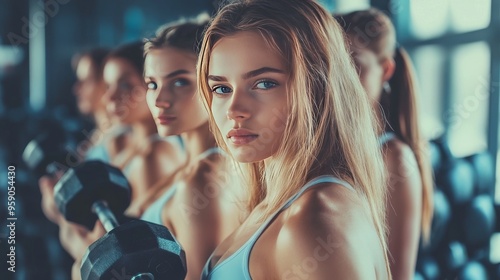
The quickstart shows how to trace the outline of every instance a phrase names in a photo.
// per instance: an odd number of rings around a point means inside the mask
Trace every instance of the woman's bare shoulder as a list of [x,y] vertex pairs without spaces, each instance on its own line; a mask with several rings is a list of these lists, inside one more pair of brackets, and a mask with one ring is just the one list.
[[[288,210],[277,240],[276,256],[282,256],[277,259],[279,277],[292,277],[294,272],[291,268],[296,264],[313,266],[317,269],[311,270],[304,269],[310,279],[329,279],[334,274],[339,279],[376,279],[377,256],[384,256],[377,233],[367,209],[365,200],[356,192],[342,185],[333,183],[326,183],[306,191]],[[372,252],[377,249],[381,250],[377,254]]]

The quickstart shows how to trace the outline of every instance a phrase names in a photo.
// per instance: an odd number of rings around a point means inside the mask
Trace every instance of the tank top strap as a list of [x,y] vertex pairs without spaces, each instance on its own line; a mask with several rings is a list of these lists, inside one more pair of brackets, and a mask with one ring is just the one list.
[[269,217],[245,243],[241,247],[219,263],[210,269],[211,260],[213,256],[213,252],[208,260],[203,270],[202,275],[202,280],[212,279],[212,276],[217,273],[217,277],[213,279],[226,279],[226,274],[233,274],[238,276],[229,279],[240,279],[251,280],[248,264],[252,249],[258,239],[276,217],[280,213],[287,208],[303,194],[307,190],[316,185],[323,183],[337,183],[353,191],[355,191],[351,185],[344,181],[332,176],[327,175],[315,178],[307,183],[278,210]]
[[278,214],[290,207],[303,193],[312,187],[322,183],[334,183],[339,184],[343,186],[352,191],[355,191],[353,187],[348,183],[333,176],[329,175],[325,175],[314,178],[307,183],[293,196],[279,209],[268,218],[250,239],[253,240],[252,243],[256,241]]
[[196,157],[196,161],[200,161],[210,156],[210,155],[217,154],[225,155],[225,152],[221,149],[218,147],[213,147],[211,148],[206,150],[200,154]]
[[389,142],[390,141],[396,138],[396,134],[393,132],[384,132],[383,134],[379,136],[378,141],[380,146],[382,146]]
[[174,195],[177,189],[178,184],[174,184],[167,190],[156,200],[145,210],[141,216],[142,221],[143,220],[148,221],[153,223],[162,224],[162,211],[163,207]]

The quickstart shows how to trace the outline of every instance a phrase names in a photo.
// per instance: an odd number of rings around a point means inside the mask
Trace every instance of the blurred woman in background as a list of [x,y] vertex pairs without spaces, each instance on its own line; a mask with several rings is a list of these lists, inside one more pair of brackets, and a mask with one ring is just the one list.
[[[140,217],[147,206],[143,204],[150,201],[143,198],[150,195],[150,188],[166,177],[173,176],[179,167],[184,165],[185,155],[177,139],[168,139],[158,136],[155,124],[148,107],[146,100],[146,86],[142,78],[143,68],[143,43],[137,42],[121,46],[110,53],[106,58],[103,71],[104,82],[106,86],[106,91],[103,97],[108,113],[120,123],[130,127],[130,133],[119,142],[121,152],[110,159],[110,163],[122,169],[131,186],[132,200],[126,214],[133,217]],[[54,206],[51,220],[59,225],[60,240],[63,246],[75,260],[73,278],[78,279],[81,259],[89,245],[106,233],[99,221],[91,232],[82,226],[67,222]],[[49,191],[44,193],[44,200],[50,201],[53,206],[53,188],[57,180],[44,183]]]
[[386,211],[389,234],[388,239],[392,275],[394,279],[412,279],[414,274],[420,238],[429,239],[433,210],[433,184],[430,164],[427,157],[427,146],[419,131],[417,100],[414,75],[411,62],[406,52],[396,44],[395,28],[388,17],[380,11],[372,8],[364,11],[358,11],[343,15],[337,15],[336,18],[346,32],[353,59],[357,67],[361,82],[370,100],[380,128],[379,140],[384,156],[385,165],[389,176],[388,185],[388,199]]
[[73,66],[76,72],[77,80],[73,88],[77,101],[78,107],[81,113],[92,117],[95,122],[96,127],[90,134],[85,136],[89,139],[80,145],[85,153],[85,159],[98,159],[106,162],[110,162],[125,148],[121,144],[129,131],[129,127],[120,124],[117,119],[108,112],[106,108],[106,101],[104,97],[107,87],[103,78],[103,70],[106,58],[109,53],[108,49],[97,48],[76,55],[73,59]]

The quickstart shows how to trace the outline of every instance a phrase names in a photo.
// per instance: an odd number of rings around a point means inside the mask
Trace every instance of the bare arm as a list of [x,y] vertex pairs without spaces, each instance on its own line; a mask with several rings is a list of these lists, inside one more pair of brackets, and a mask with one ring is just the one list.
[[186,255],[187,271],[186,280],[199,279],[204,265],[207,260],[218,243],[219,218],[218,203],[216,198],[208,195],[204,190],[208,184],[202,171],[197,173],[194,177],[186,181],[182,181],[177,190],[172,200],[164,206],[162,216],[165,224],[174,234],[184,250]]
[[277,269],[275,279],[354,279],[388,279],[383,250],[379,239],[372,221],[359,199],[353,198],[353,194],[346,194],[347,190],[342,186],[336,184],[333,191],[305,194],[300,198],[295,212],[286,221],[278,237],[275,255],[275,260]]
[[385,160],[389,176],[389,188],[387,208],[386,213],[389,232],[388,239],[389,250],[390,254],[391,272],[394,279],[412,279],[415,269],[417,255],[421,229],[422,197],[422,185],[419,171],[414,154],[409,147],[400,142],[391,141],[385,149]]
[[143,154],[136,156],[128,163],[127,170],[132,170],[132,172],[128,172],[127,177],[132,186],[140,196],[141,191],[149,189],[150,187],[157,186],[159,182],[165,181],[166,178],[170,178],[178,169],[183,163],[183,156],[181,156],[181,152],[177,150],[173,145],[168,142],[162,141],[153,142],[151,149],[147,154]]

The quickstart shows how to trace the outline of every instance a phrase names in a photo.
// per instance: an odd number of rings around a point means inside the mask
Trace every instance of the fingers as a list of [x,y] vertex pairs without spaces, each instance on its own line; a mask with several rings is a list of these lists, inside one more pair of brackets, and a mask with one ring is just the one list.
[[59,224],[61,219],[62,219],[62,215],[59,211],[55,202],[54,195],[54,187],[57,182],[57,180],[48,176],[42,176],[39,181],[39,188],[42,196],[41,207],[44,214],[48,219],[54,223]]

